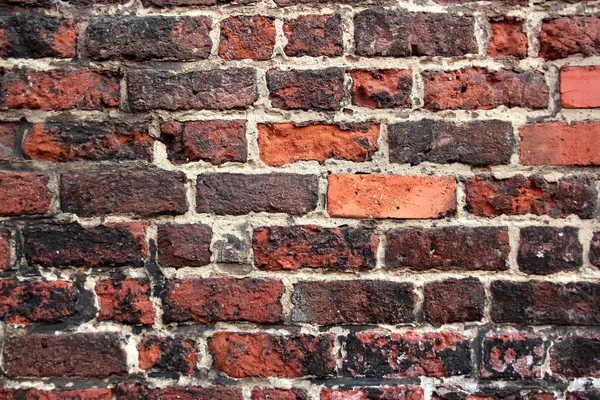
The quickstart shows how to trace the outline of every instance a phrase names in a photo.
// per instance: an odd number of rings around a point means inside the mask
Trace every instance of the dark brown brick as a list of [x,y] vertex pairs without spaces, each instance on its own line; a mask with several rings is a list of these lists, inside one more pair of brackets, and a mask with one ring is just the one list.
[[221,278],[174,280],[168,282],[166,291],[163,296],[164,309],[163,318],[165,323],[193,321],[203,323],[209,323],[223,321],[246,321],[260,323],[276,323],[282,321],[283,315],[281,300],[284,290],[283,284],[279,280],[244,278],[246,279],[235,279],[225,277]]
[[600,267],[600,231],[597,231],[593,233],[592,241],[590,242],[589,259],[590,263],[596,267]]
[[16,147],[18,123],[8,122],[0,122],[0,161],[7,161],[18,158],[17,157]]
[[33,58],[53,57],[58,58],[72,58],[77,56],[77,44],[78,30],[73,19],[54,18],[37,13],[33,13],[26,15],[14,15],[0,18],[0,57]]
[[353,103],[359,106],[372,109],[400,107],[405,108],[410,107],[409,99],[411,95],[413,82],[411,70],[393,70],[355,70],[351,72],[353,84]]
[[198,267],[206,265],[210,263],[211,253],[210,247],[212,236],[212,231],[209,226],[198,224],[167,224],[158,226],[158,235],[157,239],[158,253],[158,260],[161,265],[165,267]]
[[139,366],[142,370],[152,370],[164,372],[177,372],[188,376],[194,372],[198,358],[196,348],[196,342],[189,340],[167,337],[161,337],[151,336],[145,338],[138,344]]
[[209,173],[199,175],[197,181],[197,212],[202,213],[214,213],[218,215],[241,215],[253,212],[284,213],[295,215],[305,214],[315,209],[318,199],[318,180],[316,176],[284,173],[258,174],[220,173]]
[[520,242],[518,252],[517,261],[520,271],[530,274],[545,275],[560,272],[564,272],[577,270],[582,264],[583,260],[582,254],[583,248],[579,240],[578,235],[579,229],[572,227],[561,227],[533,226],[520,229]]
[[540,46],[539,55],[547,60],[552,60],[569,57],[569,55],[582,54],[587,57],[598,55],[600,54],[600,19],[596,16],[573,16],[569,17],[561,17],[543,22],[539,36]]
[[475,391],[474,394],[470,394],[462,389],[464,388],[458,388],[456,392],[449,391],[448,388],[442,387],[440,393],[434,393],[431,400],[443,400],[450,396],[458,395],[463,396],[467,396],[465,400],[557,400],[553,392],[545,392],[537,390],[519,390],[518,387],[512,390],[510,389],[498,389],[497,387],[485,388]]
[[510,334],[493,334],[487,337],[483,341],[483,355],[481,369],[481,377],[488,379],[507,379],[511,380],[538,379],[542,377],[541,371],[545,357],[545,349],[544,340],[537,336],[512,333]]
[[450,279],[443,281],[430,282],[425,285],[424,290],[423,312],[425,320],[433,325],[441,325],[451,323],[461,322],[480,321],[483,317],[485,302],[485,292],[483,284],[477,278],[468,278],[464,279]]
[[287,56],[296,57],[308,56],[313,57],[326,56],[333,57],[342,55],[343,51],[341,17],[338,15],[305,15],[292,20],[285,21],[283,25],[283,32],[288,42],[284,49]]
[[131,109],[135,111],[147,111],[155,109],[176,110],[203,109],[215,110],[247,108],[257,100],[256,71],[250,68],[234,68],[225,70],[218,70],[198,71],[178,74],[166,71],[153,71],[137,70],[128,74],[127,90]]
[[102,321],[115,321],[127,324],[134,324],[151,325],[155,321],[153,304],[150,298],[151,292],[150,282],[136,279],[125,279],[123,280],[105,280],[99,281],[96,285],[95,290],[97,294],[100,308],[98,319]]
[[[290,6],[308,4],[333,4],[334,2],[333,0],[274,0],[277,5],[281,7],[285,7]],[[335,3],[338,4],[346,4],[362,6],[366,5],[375,4],[387,3],[387,0],[337,0]]]
[[93,216],[113,214],[132,214],[140,216],[171,215],[184,214],[188,209],[186,194],[186,176],[181,172],[164,171],[160,170],[151,171],[92,171],[76,173],[66,173],[61,176],[61,206],[63,211],[76,214],[80,216]]
[[210,39],[211,19],[207,17],[200,17],[148,16],[140,17],[112,16],[93,19],[88,26],[86,47],[90,57],[97,60],[120,59],[140,61],[158,59],[188,60],[209,58],[213,41]]
[[596,378],[600,377],[600,337],[596,336],[568,336],[555,340],[550,350],[550,368],[554,374],[566,378],[574,378],[585,377]]
[[25,324],[33,322],[47,322],[52,323],[59,322],[74,314],[77,300],[77,292],[70,281],[55,281],[47,282],[21,281],[11,280],[0,280],[0,319],[5,322],[17,324]]
[[229,162],[245,162],[247,158],[246,122],[242,120],[214,120],[210,121],[194,121],[182,122],[172,121],[161,124],[161,141],[165,143],[169,160],[175,164],[180,164],[198,161],[205,161],[217,165]]
[[342,281],[325,281],[303,282],[295,284],[292,300],[294,307],[292,315],[292,322],[298,322],[315,323],[321,325],[346,324],[396,324],[414,321],[413,311],[417,300],[411,283],[403,283],[372,280],[344,280]]
[[432,13],[409,13],[378,8],[361,11],[354,19],[354,37],[357,55],[369,57],[380,56],[398,57],[425,56],[436,56],[451,57],[478,53],[477,45],[474,33],[474,17]]
[[595,326],[600,323],[600,284],[589,282],[556,283],[537,281],[518,282],[508,281],[493,281],[491,287],[491,319],[498,323],[512,323],[532,325],[584,325]]
[[424,333],[407,332],[386,334],[373,332],[362,332],[350,335],[346,339],[346,355],[343,361],[343,370],[351,376],[363,376],[371,378],[414,377],[426,376],[431,377],[445,377],[469,374],[472,368],[470,344],[462,335],[452,332]]
[[84,227],[75,223],[63,225],[40,225],[28,226],[23,230],[24,242],[24,254],[29,264],[36,264],[46,267],[57,267],[80,266],[88,268],[93,267],[141,266],[147,252],[147,246],[145,240],[146,223],[112,224],[89,227]]
[[189,386],[177,386],[151,389],[146,386],[138,385],[129,386],[125,385],[117,385],[116,394],[116,400],[163,400],[167,399],[190,400],[243,400],[242,388],[217,386],[204,388]]
[[335,360],[333,356],[333,337],[329,335],[314,336],[302,334],[283,336],[272,336],[266,333],[240,333],[216,332],[208,341],[209,350],[213,358],[213,367],[234,378],[257,377],[263,378],[270,377],[280,377],[295,378],[303,376],[312,376],[318,378],[323,378],[333,375],[335,368]]
[[49,391],[45,390],[29,389],[10,389],[0,388],[0,398],[4,400],[112,400],[113,394],[111,389],[89,389],[67,390],[53,390]]
[[410,228],[394,230],[387,233],[387,243],[385,260],[387,268],[426,271],[431,269],[473,271],[477,270],[496,271],[508,269],[507,262],[510,247],[508,241],[508,230],[504,227],[469,227],[453,226],[447,227],[426,229],[418,228]]
[[253,387],[251,395],[251,400],[309,400],[308,394],[302,389],[293,388],[289,389],[276,389]]
[[52,192],[48,188],[49,179],[46,175],[23,172],[4,172],[0,174],[0,216],[11,216],[24,215],[47,214],[50,210],[50,206],[53,196]]
[[419,386],[381,386],[379,387],[372,387],[348,389],[337,389],[323,388],[320,396],[320,400],[342,400],[346,399],[367,400],[390,400],[394,399],[411,400],[425,400],[423,389]]
[[566,400],[596,400],[600,399],[600,390],[596,390],[596,389],[591,388],[583,391],[569,392],[566,393]]
[[33,160],[61,162],[74,161],[119,161],[138,160],[151,161],[153,152],[153,140],[148,133],[148,124],[144,123],[81,122],[47,122],[33,125],[23,144],[23,151],[26,156]]
[[254,230],[253,245],[255,264],[259,269],[270,270],[290,270],[302,268],[325,268],[339,270],[352,270],[371,269],[375,267],[377,249],[379,242],[378,237],[371,231],[366,229],[346,227],[334,228],[325,228],[314,225],[307,225],[303,226],[277,227],[264,227]]
[[5,344],[3,355],[3,372],[10,377],[83,377],[104,378],[114,375],[124,376],[127,372],[127,359],[126,354],[120,344],[120,338],[116,334],[108,333],[76,333],[74,334],[33,334],[24,336],[8,338]]
[[337,68],[328,68],[321,70],[293,70],[287,71],[271,70],[267,71],[267,85],[270,92],[269,97],[274,108],[290,109],[313,110],[337,110],[341,105],[341,101],[344,96],[344,73],[343,69]]
[[12,257],[11,252],[11,245],[10,240],[11,234],[9,230],[0,229],[0,271],[4,271],[12,269],[13,265]]
[[221,21],[220,28],[221,40],[220,38],[219,56],[226,60],[246,59],[261,60],[269,60],[272,56],[275,44],[276,31],[274,21],[272,18],[261,16],[232,16]]

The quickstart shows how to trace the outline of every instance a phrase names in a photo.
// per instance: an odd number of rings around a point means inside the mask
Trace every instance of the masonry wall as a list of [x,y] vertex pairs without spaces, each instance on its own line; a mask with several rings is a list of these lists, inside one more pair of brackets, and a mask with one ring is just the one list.
[[2,0],[0,10],[0,271],[1,399],[95,400],[126,399],[338,400],[343,399],[600,399],[600,230],[598,205],[600,145],[600,1],[347,0],[336,3],[313,0],[104,0]]

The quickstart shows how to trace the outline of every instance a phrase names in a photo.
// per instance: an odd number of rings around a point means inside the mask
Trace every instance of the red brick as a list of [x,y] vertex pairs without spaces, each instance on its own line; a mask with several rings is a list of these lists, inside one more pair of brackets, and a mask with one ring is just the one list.
[[217,165],[229,162],[245,162],[247,158],[246,122],[242,120],[213,120],[211,121],[194,121],[182,122],[172,121],[161,124],[161,141],[166,144],[168,157],[173,164],[181,164],[198,161],[205,161]]
[[209,226],[198,224],[167,224],[158,226],[158,235],[157,239],[158,255],[158,260],[161,265],[165,267],[198,267],[206,265],[210,263],[211,253],[210,247],[212,235],[212,231]]
[[274,49],[276,32],[274,20],[272,18],[261,16],[232,16],[221,21],[220,30],[221,36],[219,50],[219,55],[222,59],[229,60],[243,59],[264,60],[270,59]]
[[333,57],[343,55],[343,47],[341,17],[338,15],[305,15],[292,20],[285,21],[283,25],[283,31],[288,43],[286,45],[284,49],[287,56],[296,57],[308,56],[313,57],[326,56]]
[[329,68],[320,70],[293,70],[287,71],[269,70],[266,75],[268,88],[270,93],[269,98],[273,107],[289,110],[293,109],[310,110],[335,110],[340,108],[342,100],[344,96],[344,71],[340,68]]
[[591,56],[600,54],[600,42],[597,40],[600,35],[600,19],[595,16],[586,17],[580,16],[572,16],[570,17],[562,17],[543,22],[539,36],[540,48],[539,55],[547,60],[553,60],[567,57],[574,54],[582,54],[585,56]]
[[33,389],[14,389],[0,388],[0,398],[4,400],[112,400],[113,394],[111,389],[90,389],[68,390],[54,390],[50,391]]
[[4,271],[12,269],[13,264],[12,259],[10,238],[11,234],[8,230],[0,229],[0,271]]
[[517,258],[518,267],[520,271],[529,274],[546,275],[561,272],[575,271],[582,265],[583,259],[582,253],[583,249],[578,237],[579,229],[567,226],[565,227],[532,226],[520,229],[520,239]]
[[63,211],[81,216],[93,216],[113,214],[132,214],[140,216],[171,215],[184,214],[188,209],[186,194],[186,176],[181,172],[157,170],[150,171],[92,171],[62,174],[60,183],[61,189],[61,206]]
[[497,179],[487,174],[480,174],[467,181],[465,186],[466,194],[467,211],[477,216],[486,217],[492,217],[500,215],[524,215],[529,214],[548,215],[554,218],[563,218],[574,213],[581,218],[594,218],[597,205],[597,192],[592,181],[586,175],[571,175],[558,180],[558,182],[547,182],[541,175],[535,175],[528,177],[518,175],[505,179]]
[[337,389],[323,388],[320,396],[320,400],[390,400],[396,399],[409,400],[425,400],[423,388],[416,386],[382,386],[380,387],[375,387],[348,389]]
[[15,324],[25,324],[35,322],[43,322],[54,323],[62,321],[75,313],[75,307],[77,300],[77,292],[72,283],[67,281],[36,282],[32,281],[21,281],[8,280],[0,280],[0,320]]
[[159,338],[154,336],[146,337],[138,344],[139,366],[142,370],[155,370],[163,372],[177,372],[185,375],[189,375],[193,373],[196,367],[197,359],[196,343],[192,340],[188,340],[166,337]]
[[560,87],[561,105],[565,108],[600,108],[600,66],[594,66],[576,67],[563,67],[560,72]]
[[203,388],[190,386],[177,386],[151,389],[146,386],[138,385],[127,386],[125,385],[118,385],[116,391],[116,400],[164,400],[168,399],[189,400],[244,400],[241,388],[216,386]]
[[346,340],[346,355],[343,361],[343,370],[351,376],[364,376],[370,378],[416,377],[445,377],[470,374],[472,367],[470,344],[462,335],[453,332],[421,333],[412,332],[394,333],[359,332],[354,334],[350,334]]
[[473,278],[467,278],[465,279],[450,279],[443,281],[430,282],[425,285],[424,292],[423,312],[425,320],[433,325],[441,325],[451,323],[461,322],[480,321],[483,317],[485,302],[485,292],[483,284],[477,279]]
[[233,68],[225,70],[217,70],[197,71],[185,73],[177,73],[166,71],[139,70],[128,73],[127,90],[131,111],[147,111],[155,109],[176,110],[203,109],[213,110],[236,109],[243,109],[252,105],[259,98],[256,83],[256,70],[249,68]]
[[351,72],[353,84],[353,103],[359,106],[372,109],[379,108],[390,108],[399,107],[406,108],[410,107],[410,98],[412,90],[412,70],[355,70]]
[[77,377],[104,378],[114,375],[124,376],[127,372],[127,363],[126,354],[120,344],[119,336],[111,333],[77,333],[73,334],[33,334],[24,336],[7,338],[3,354],[3,370],[6,376],[11,377]]
[[329,159],[339,159],[360,162],[370,160],[373,154],[378,150],[377,143],[379,135],[379,124],[333,125],[318,124],[298,125],[291,123],[258,124],[258,143],[261,160],[266,164],[272,166],[280,166],[298,161],[315,160],[322,164]]
[[446,387],[442,387],[440,393],[433,393],[432,400],[443,400],[450,396],[458,394],[467,400],[495,400],[499,399],[508,400],[555,400],[556,398],[553,392],[545,392],[537,390],[519,390],[518,387],[511,390],[510,388],[504,389],[499,389],[493,386],[489,388],[483,388],[474,392],[475,394],[466,393],[464,389],[460,388],[455,392],[450,392]]
[[490,57],[509,56],[513,56],[523,60],[527,55],[528,43],[526,34],[523,31],[523,21],[508,19],[506,20],[490,22],[491,32],[487,50]]
[[343,227],[337,228],[325,228],[314,225],[304,225],[306,226],[272,227],[264,227],[256,229],[253,236],[253,248],[255,264],[261,270],[293,270],[303,268],[324,268],[338,270],[354,270],[373,269],[376,264],[376,257],[379,239],[372,231],[360,228]]
[[583,391],[569,392],[566,393],[566,400],[596,400],[600,398],[600,391],[592,388]]
[[134,279],[125,279],[123,280],[105,280],[99,281],[96,285],[95,290],[97,294],[100,307],[99,320],[115,321],[127,324],[137,324],[150,325],[154,323],[154,312],[153,305],[150,299],[151,291],[150,282]]
[[294,388],[290,389],[272,389],[255,387],[252,389],[251,400],[309,400],[307,393],[302,389],[298,389]]
[[214,213],[218,215],[244,215],[252,212],[283,213],[294,215],[300,215],[305,214],[315,209],[318,199],[318,180],[316,176],[311,175],[280,173],[258,174],[224,173],[207,173],[198,175],[197,184],[197,212],[202,213]]
[[457,16],[441,13],[412,13],[380,9],[368,9],[359,13],[354,19],[354,31],[355,51],[357,55],[369,57],[380,56],[396,57],[427,56],[434,56],[451,57],[477,53],[477,45],[474,32],[474,18],[469,16]]
[[84,227],[76,223],[61,225],[31,225],[24,228],[23,233],[24,241],[23,252],[29,264],[36,264],[46,267],[58,267],[81,266],[86,268],[97,267],[141,266],[147,253],[147,246],[145,238],[147,223],[111,224],[90,227]]
[[340,281],[326,281],[300,282],[295,284],[292,300],[294,307],[291,318],[293,322],[307,323],[323,325],[346,324],[388,324],[392,325],[414,321],[413,311],[416,303],[416,295],[413,291],[413,285],[409,283],[390,282],[374,280],[344,280]]
[[456,208],[456,182],[452,177],[407,176],[379,175],[332,175],[328,175],[328,197],[327,208],[330,216],[335,217],[370,218],[404,218],[408,219],[423,218],[439,218],[453,214]]
[[167,289],[163,296],[164,311],[163,318],[165,323],[194,321],[201,323],[209,323],[223,321],[246,321],[260,323],[274,323],[281,322],[283,318],[283,311],[281,300],[284,290],[283,284],[279,280],[247,278],[243,279],[234,279],[227,277],[219,278],[172,280],[167,283]]
[[138,160],[151,161],[153,152],[153,140],[148,133],[148,125],[144,123],[137,124],[104,122],[47,122],[33,125],[23,144],[23,151],[26,156],[33,160],[61,162],[76,161],[119,161]]
[[207,17],[196,17],[146,16],[142,17],[110,16],[91,20],[87,30],[87,38],[86,45],[89,56],[95,60],[118,59],[133,60],[140,61],[158,59],[169,59],[182,60],[205,59],[209,57],[212,45],[212,41],[210,37],[211,19]]
[[593,235],[592,240],[590,244],[589,256],[589,260],[591,264],[597,267],[600,267],[600,231],[597,231],[593,233]]
[[333,354],[333,337],[329,335],[314,336],[303,334],[284,336],[272,336],[266,333],[240,333],[216,332],[208,341],[209,350],[213,358],[213,367],[235,378],[258,377],[262,378],[273,377],[280,377],[295,378],[305,376],[312,376],[318,378],[323,378],[333,375],[336,363]]
[[8,161],[17,158],[16,148],[15,147],[17,139],[17,134],[18,124],[10,122],[0,122],[0,161]]
[[50,207],[53,196],[52,192],[47,187],[49,180],[46,175],[23,172],[14,173],[8,172],[4,172],[0,174],[0,216],[46,214],[50,211]]
[[533,335],[527,335],[512,333],[510,334],[494,334],[490,335],[483,340],[483,355],[481,369],[481,376],[486,379],[516,379],[520,380],[529,379],[538,379],[542,377],[542,368],[545,357],[545,348],[543,339]]
[[[493,5],[498,6],[498,5],[503,6],[513,6],[518,5],[523,6],[527,6],[528,2],[527,0],[434,0],[437,4],[454,5],[460,5],[464,4],[475,3],[483,1],[490,1]],[[567,0],[565,1],[571,1]]]
[[491,285],[491,320],[497,323],[511,323],[533,325],[580,325],[595,326],[600,323],[600,284],[589,282],[556,283],[537,281],[518,282],[510,281],[494,281]]
[[429,71],[422,74],[425,85],[425,107],[433,111],[462,109],[467,110],[484,110],[505,106],[509,108],[518,107],[533,109],[547,109],[549,89],[542,74],[535,72],[519,72],[503,69],[494,72],[475,67],[468,67],[459,70],[451,71]]
[[105,110],[120,106],[120,89],[118,77],[107,74],[90,71],[62,70],[58,69],[40,72],[27,69],[5,73],[3,79],[4,96],[0,101],[0,109],[37,109],[51,111],[57,111],[74,109],[85,110]]
[[600,122],[574,122],[570,124],[558,123],[543,123],[521,126],[520,131],[521,163],[525,165],[584,165],[600,165]]
[[596,378],[600,377],[600,336],[567,336],[555,340],[549,354],[550,360],[550,368],[554,374],[564,378],[576,378],[583,377]]
[[37,13],[32,13],[27,15],[14,15],[0,18],[0,53],[1,57],[34,58],[52,57],[57,58],[72,58],[77,56],[77,44],[78,30],[73,19],[54,18]]
[[[310,4],[331,4],[331,0],[274,0],[276,4],[280,7],[284,7],[297,5]],[[365,5],[386,3],[386,0],[339,0],[335,3],[357,5],[361,6]]]

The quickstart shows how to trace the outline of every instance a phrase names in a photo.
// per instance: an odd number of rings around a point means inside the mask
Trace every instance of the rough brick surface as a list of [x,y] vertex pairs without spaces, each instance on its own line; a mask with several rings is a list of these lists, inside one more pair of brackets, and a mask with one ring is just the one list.
[[12,173],[0,173],[0,216],[21,215],[47,214],[50,210],[50,205],[53,197],[52,193],[48,187],[49,179],[46,175],[23,172],[21,173]]
[[100,308],[100,312],[98,316],[99,320],[115,321],[127,324],[136,324],[151,325],[155,321],[153,304],[150,298],[151,292],[150,282],[134,279],[126,279],[124,280],[104,280],[97,283],[95,289],[98,299]]
[[219,51],[219,56],[226,60],[242,59],[265,60],[270,59],[274,49],[276,33],[274,19],[262,16],[235,16],[223,20],[220,27],[221,37]]
[[566,57],[575,54],[582,54],[586,56],[596,55],[600,54],[600,20],[597,16],[585,17],[575,16],[577,17],[563,17],[545,21],[542,24],[541,31],[539,35],[540,47],[540,56],[548,60],[552,60]]
[[544,275],[565,271],[572,271],[577,269],[581,266],[583,259],[582,255],[583,249],[578,237],[579,228],[567,227],[560,228],[540,226],[535,226],[520,229],[520,241],[517,259],[520,271],[531,274]]
[[53,18],[39,14],[20,16],[16,15],[0,18],[0,57],[35,58],[52,57],[59,58],[72,58],[77,56],[77,44],[78,30],[73,19]]
[[600,231],[597,231],[593,233],[593,237],[591,242],[590,244],[589,259],[590,263],[594,265],[595,266],[600,267]]
[[483,284],[477,279],[471,278],[464,279],[451,279],[443,281],[432,282],[425,285],[424,289],[423,312],[425,320],[433,325],[439,325],[458,322],[480,321],[483,317],[485,302],[485,293]]
[[309,398],[305,391],[301,389],[291,388],[293,389],[269,389],[256,387],[252,389],[251,400],[309,400]]
[[570,336],[557,339],[550,351],[550,367],[553,373],[566,378],[588,377],[592,377],[596,378],[600,376],[600,338],[597,336]]
[[210,247],[212,235],[212,229],[206,225],[196,224],[165,224],[158,227],[157,241],[158,253],[158,260],[161,265],[165,267],[199,267],[210,263],[211,254]]
[[483,340],[481,376],[488,379],[518,379],[541,378],[541,371],[545,357],[545,348],[543,339],[533,335],[511,334],[493,334]]
[[11,247],[10,238],[11,236],[10,231],[1,229],[0,232],[0,271],[4,270],[8,270],[12,268],[13,260],[12,262]]
[[325,388],[321,391],[320,400],[327,400],[350,399],[363,400],[383,400],[392,399],[415,400],[424,400],[424,392],[422,388],[418,386],[383,386],[381,387],[373,387],[350,389],[335,389]]
[[139,363],[140,368],[144,370],[156,370],[164,372],[169,371],[189,375],[194,371],[197,361],[196,343],[191,340],[183,340],[175,338],[160,338],[152,336],[144,338],[142,342],[138,345]]
[[113,397],[112,389],[93,389],[71,390],[55,390],[19,389],[14,389],[0,388],[0,398],[7,400],[89,400],[111,400]]
[[8,161],[17,158],[16,150],[15,147],[17,139],[17,132],[18,124],[14,123],[8,123],[2,122],[0,125],[0,162],[4,161]]
[[587,389],[589,390],[582,391],[578,391],[568,392],[566,395],[566,400],[592,400],[596,399],[600,397],[600,391],[592,389]]
[[131,386],[121,385],[116,388],[116,396],[117,400],[160,400],[167,399],[190,400],[244,400],[241,389],[233,387],[226,387],[218,386],[210,387],[176,386],[150,389],[146,386],[140,385],[133,385]]
[[343,51],[341,16],[337,15],[306,15],[284,22],[283,27],[283,31],[287,40],[287,44],[284,49],[287,56],[296,57],[308,56],[312,57],[325,56],[333,57],[342,55]]
[[513,56],[521,59],[526,57],[528,46],[527,37],[523,30],[523,22],[521,21],[507,19],[509,20],[495,21],[490,23],[491,27],[491,36],[488,45],[488,54],[490,57]]
[[561,105],[565,108],[600,108],[600,95],[598,94],[600,73],[600,66],[587,66],[585,67],[562,67],[560,74],[560,87]]
[[342,98],[344,97],[344,74],[342,69],[338,68],[329,68],[322,70],[294,70],[290,71],[270,70],[266,72],[267,84],[270,94],[271,103],[275,108],[309,110],[335,110],[340,107]]
[[351,72],[351,76],[353,81],[353,103],[359,106],[372,109],[379,108],[390,108],[397,107],[406,108],[410,106],[410,97],[412,89],[412,70],[356,70]]

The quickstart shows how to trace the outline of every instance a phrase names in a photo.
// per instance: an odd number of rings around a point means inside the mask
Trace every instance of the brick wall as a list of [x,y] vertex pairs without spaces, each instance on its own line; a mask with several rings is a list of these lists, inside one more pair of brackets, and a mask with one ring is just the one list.
[[600,399],[600,46],[600,1],[341,0],[337,3],[311,0],[2,0],[0,22],[0,345],[1,356],[0,399],[87,400],[180,399],[253,400],[592,399]]

